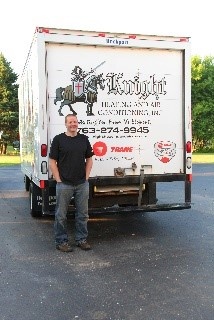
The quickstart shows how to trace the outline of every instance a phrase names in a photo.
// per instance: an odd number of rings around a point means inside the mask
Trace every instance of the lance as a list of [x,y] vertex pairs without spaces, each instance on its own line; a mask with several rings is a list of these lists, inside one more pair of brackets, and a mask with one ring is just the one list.
[[84,78],[88,76],[88,75],[92,73],[106,62],[107,61],[104,61],[101,63],[93,69],[91,69],[91,71],[87,73],[84,77]]

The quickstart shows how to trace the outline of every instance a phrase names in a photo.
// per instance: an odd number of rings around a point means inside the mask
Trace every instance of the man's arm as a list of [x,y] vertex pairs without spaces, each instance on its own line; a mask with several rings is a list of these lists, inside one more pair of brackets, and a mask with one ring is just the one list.
[[56,160],[50,158],[49,161],[49,167],[54,177],[57,182],[62,182],[60,178],[59,172],[58,169]]
[[93,163],[92,157],[88,158],[86,158],[86,180],[90,179],[89,178]]

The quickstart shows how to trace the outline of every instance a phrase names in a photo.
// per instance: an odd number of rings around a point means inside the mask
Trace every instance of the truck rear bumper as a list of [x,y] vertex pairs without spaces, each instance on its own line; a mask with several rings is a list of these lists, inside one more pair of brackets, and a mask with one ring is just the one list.
[[[90,178],[89,210],[89,214],[105,213],[134,212],[148,212],[191,209],[191,182],[187,181],[186,174],[165,174],[163,175],[146,175],[141,177],[139,176],[127,176],[122,178],[108,177],[102,177]],[[183,188],[181,185],[181,190],[183,195],[181,201],[179,202],[176,194],[172,194],[170,189],[166,199],[162,199],[156,192],[156,185],[160,182],[164,183],[173,182],[179,182],[183,183]],[[49,183],[49,194],[48,198],[51,199],[55,197],[55,181],[52,179]],[[71,202],[69,208],[69,212],[74,212],[74,202],[71,198]],[[47,214],[50,210],[51,215],[54,206],[49,206],[49,210],[45,210],[41,210]]]
[[[171,204],[162,204],[148,205],[144,205],[140,207],[136,206],[127,206],[125,207],[116,205],[111,207],[95,208],[89,208],[89,216],[92,216],[98,214],[104,214],[125,213],[133,213],[154,212],[163,211],[178,210],[191,209],[191,204],[189,203],[175,203]],[[68,214],[73,214],[75,213],[75,209],[73,206],[69,206],[68,210]],[[50,211],[45,214],[46,215],[54,215],[55,211]]]
[[152,212],[161,211],[180,210],[189,209],[191,208],[191,204],[189,203],[174,203],[170,204],[164,204],[144,205],[140,206],[142,207],[134,206],[130,206],[124,207],[120,206],[116,206],[101,208],[90,208],[89,210],[89,214],[108,213],[113,213],[132,212]]

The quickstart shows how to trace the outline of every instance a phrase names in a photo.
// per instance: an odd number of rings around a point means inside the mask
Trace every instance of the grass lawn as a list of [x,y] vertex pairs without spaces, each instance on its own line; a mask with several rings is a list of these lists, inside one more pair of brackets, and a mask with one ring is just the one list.
[[193,163],[214,163],[214,153],[193,153],[192,159],[193,157]]
[[0,167],[5,166],[11,166],[16,164],[20,164],[20,156],[18,155],[0,155]]
[[0,167],[3,166],[9,166],[17,164],[20,164],[20,158],[19,151],[15,151],[12,146],[8,146],[7,150],[7,154],[5,155],[0,154]]

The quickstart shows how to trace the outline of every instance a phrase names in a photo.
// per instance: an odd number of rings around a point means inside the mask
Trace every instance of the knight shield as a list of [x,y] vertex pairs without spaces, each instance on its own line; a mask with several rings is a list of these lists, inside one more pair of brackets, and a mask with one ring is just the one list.
[[85,82],[83,81],[72,81],[73,83],[73,89],[75,97],[77,97],[81,96],[84,92],[84,88]]

